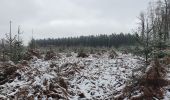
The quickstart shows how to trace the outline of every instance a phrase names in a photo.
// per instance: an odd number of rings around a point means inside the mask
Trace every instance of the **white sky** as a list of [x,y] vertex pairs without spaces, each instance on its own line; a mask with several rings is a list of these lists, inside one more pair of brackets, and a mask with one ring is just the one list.
[[31,39],[32,33],[32,28],[34,31],[34,38],[54,38],[74,36],[86,35],[107,34],[125,32],[130,32],[134,28],[137,23],[137,17],[141,11],[146,9],[150,0],[0,0],[0,36],[3,38],[5,35],[4,34],[9,32],[9,21],[12,20],[12,30],[13,34],[16,34],[18,25],[21,25],[21,27],[24,32],[22,35],[25,44]]

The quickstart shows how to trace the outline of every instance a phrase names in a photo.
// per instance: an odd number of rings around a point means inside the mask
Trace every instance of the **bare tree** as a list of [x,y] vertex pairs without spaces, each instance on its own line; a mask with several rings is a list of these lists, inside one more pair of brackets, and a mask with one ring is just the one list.
[[[140,18],[139,16],[140,24],[139,29],[141,30],[139,31],[140,37],[140,41],[143,47],[144,51],[144,52],[146,63],[149,57],[150,53],[153,53],[153,50],[160,53],[161,52],[168,47],[167,42],[169,40],[170,24],[170,0],[166,0],[162,1],[160,0],[157,2],[150,3],[149,8],[149,9],[146,13],[144,12],[140,13]],[[153,56],[157,56],[157,54]]]

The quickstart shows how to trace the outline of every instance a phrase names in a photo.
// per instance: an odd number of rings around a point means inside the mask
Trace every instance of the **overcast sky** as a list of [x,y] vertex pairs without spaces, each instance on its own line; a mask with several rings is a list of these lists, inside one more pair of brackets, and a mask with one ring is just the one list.
[[17,33],[17,28],[20,24],[23,32],[22,36],[25,44],[31,39],[32,33],[32,28],[34,31],[34,38],[54,38],[74,36],[87,35],[94,34],[92,35],[99,34],[110,34],[116,32],[118,33],[123,32],[130,32],[137,23],[137,17],[141,11],[146,9],[148,4],[149,0],[0,0],[0,36],[3,38],[5,33],[9,33],[9,21],[12,20],[12,30],[13,34]]

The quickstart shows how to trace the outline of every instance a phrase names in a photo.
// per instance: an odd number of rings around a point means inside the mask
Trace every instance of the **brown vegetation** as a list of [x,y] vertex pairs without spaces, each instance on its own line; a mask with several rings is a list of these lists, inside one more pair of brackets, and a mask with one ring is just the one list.
[[31,49],[29,49],[25,54],[23,58],[25,60],[29,60],[33,59],[34,56],[38,58],[42,58],[42,57],[39,50]]
[[55,58],[56,56],[55,52],[52,50],[48,51],[47,52],[44,59],[46,60],[50,60]]
[[89,56],[88,54],[87,56],[87,54],[83,52],[79,52],[77,56],[78,57],[80,57],[85,58]]
[[13,65],[10,63],[4,63],[1,65],[0,72],[0,76],[1,74],[0,81],[0,85],[7,83],[5,82],[9,82],[13,81],[13,80],[16,76],[18,74],[15,74],[18,68],[16,67],[18,66]]
[[[169,85],[169,81],[165,79],[166,73],[166,67],[165,63],[168,64],[169,62],[168,58],[167,57],[163,59],[164,63],[160,63],[161,60],[156,59],[151,63],[150,67],[144,75],[140,78],[136,80],[138,82],[134,83],[130,84],[132,85],[127,85],[122,91],[123,94],[122,94],[115,98],[117,100],[121,100],[127,97],[131,100],[152,100],[153,98],[162,99],[163,99],[164,95],[164,87],[168,85]],[[136,91],[140,91],[140,95],[134,95],[135,90]]]
[[109,53],[109,58],[113,59],[117,57],[118,55],[114,50],[110,50],[112,51]]

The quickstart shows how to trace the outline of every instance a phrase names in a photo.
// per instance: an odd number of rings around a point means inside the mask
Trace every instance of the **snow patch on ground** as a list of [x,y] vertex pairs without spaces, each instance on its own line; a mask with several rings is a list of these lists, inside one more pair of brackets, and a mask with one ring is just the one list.
[[[77,54],[73,52],[71,57],[66,57],[65,55],[67,54],[62,53],[60,58],[59,58],[55,60],[44,61],[43,59],[39,59],[35,58],[29,62],[29,66],[25,66],[21,69],[18,69],[17,72],[21,74],[21,79],[16,78],[13,82],[4,84],[0,86],[0,97],[8,97],[11,95],[17,95],[18,90],[19,91],[24,91],[28,92],[29,96],[34,95],[36,91],[37,92],[44,91],[42,90],[46,90],[49,88],[43,83],[46,81],[51,82],[51,83],[56,80],[59,76],[57,75],[63,75],[62,77],[67,81],[69,97],[70,100],[78,100],[79,97],[80,99],[80,94],[84,94],[85,98],[88,99],[103,99],[101,100],[107,99],[113,96],[117,96],[115,94],[120,92],[125,86],[127,81],[130,80],[130,79],[133,74],[133,69],[136,69],[142,66],[142,62],[141,60],[142,58],[137,57],[130,54],[125,55],[123,54],[119,54],[119,56],[114,59],[110,59],[107,54],[102,55],[104,56],[99,56],[98,58],[91,55],[89,57],[85,58],[76,58]],[[64,76],[66,73],[67,75],[66,70],[75,71],[75,74],[72,75],[68,77]],[[51,63],[55,63],[57,67],[50,67]],[[72,63],[69,65],[65,69],[63,65],[68,63]],[[38,100],[38,99],[37,95],[33,99]],[[61,71],[57,71],[59,66],[60,70],[61,68]],[[43,98],[47,98],[45,95],[41,97]],[[47,99],[52,100],[52,96]],[[73,65],[76,64],[76,66]],[[78,69],[75,68],[78,67]]]

